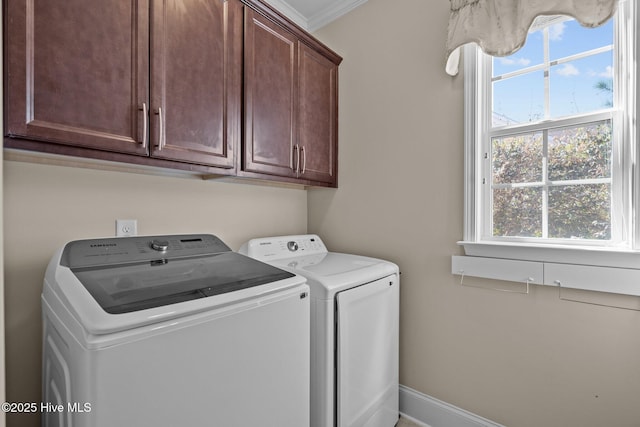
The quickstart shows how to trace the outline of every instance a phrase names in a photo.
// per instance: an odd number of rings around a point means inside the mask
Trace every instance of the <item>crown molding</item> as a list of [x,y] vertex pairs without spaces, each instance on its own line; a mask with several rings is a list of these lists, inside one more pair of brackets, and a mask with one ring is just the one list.
[[301,14],[286,1],[284,0],[267,0],[268,4],[291,20],[296,24],[303,28],[305,31],[309,31],[309,23],[307,18]]
[[337,0],[307,19],[307,31],[313,32],[335,20],[366,2],[368,0]]
[[328,4],[319,11],[311,16],[306,16],[302,14],[286,0],[267,0],[270,6],[277,10],[298,25],[308,32],[313,32],[335,20],[359,6],[365,3],[368,0],[334,0]]

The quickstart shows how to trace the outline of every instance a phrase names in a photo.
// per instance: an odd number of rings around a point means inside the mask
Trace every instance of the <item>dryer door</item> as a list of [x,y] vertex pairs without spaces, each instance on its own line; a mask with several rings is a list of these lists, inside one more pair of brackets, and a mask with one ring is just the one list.
[[341,292],[337,294],[337,382],[337,427],[393,427],[399,418],[398,395],[399,371],[399,282],[396,274],[364,285]]

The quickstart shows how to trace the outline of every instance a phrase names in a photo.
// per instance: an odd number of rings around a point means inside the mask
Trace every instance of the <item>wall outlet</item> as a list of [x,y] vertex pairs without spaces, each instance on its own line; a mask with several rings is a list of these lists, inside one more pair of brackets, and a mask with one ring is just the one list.
[[116,237],[137,236],[137,219],[116,219]]

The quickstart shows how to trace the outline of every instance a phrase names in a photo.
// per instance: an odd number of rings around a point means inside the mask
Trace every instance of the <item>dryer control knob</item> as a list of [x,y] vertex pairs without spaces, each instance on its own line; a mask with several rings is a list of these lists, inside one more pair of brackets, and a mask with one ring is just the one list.
[[287,244],[287,248],[291,251],[293,252],[297,251],[299,247],[297,242],[293,241],[289,241]]
[[169,246],[169,242],[165,240],[153,240],[151,243],[151,248],[157,251],[164,252],[166,252]]

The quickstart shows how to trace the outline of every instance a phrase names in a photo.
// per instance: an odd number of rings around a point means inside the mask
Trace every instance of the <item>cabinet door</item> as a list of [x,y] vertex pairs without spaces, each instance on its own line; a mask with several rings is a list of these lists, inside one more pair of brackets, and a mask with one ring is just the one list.
[[297,53],[296,49],[297,39],[290,33],[262,16],[247,8],[245,14],[245,135],[243,161],[243,170],[289,177],[296,177],[295,167],[298,153],[293,150],[295,142],[293,132],[295,127],[296,77],[295,69]]
[[336,184],[337,166],[337,72],[338,66],[306,45],[300,43],[299,55],[298,139],[301,152],[301,177],[310,180]]
[[6,134],[64,144],[130,153],[146,154],[147,150],[142,143],[146,139],[145,119],[143,115],[143,103],[148,106],[148,0],[127,1],[81,0],[7,0],[6,5],[5,57],[6,71]]
[[162,158],[229,168],[234,168],[235,145],[241,138],[242,30],[243,20],[241,3],[237,0],[186,0],[174,1],[152,0],[152,13],[153,21],[151,58],[152,62],[151,126],[152,156]]

